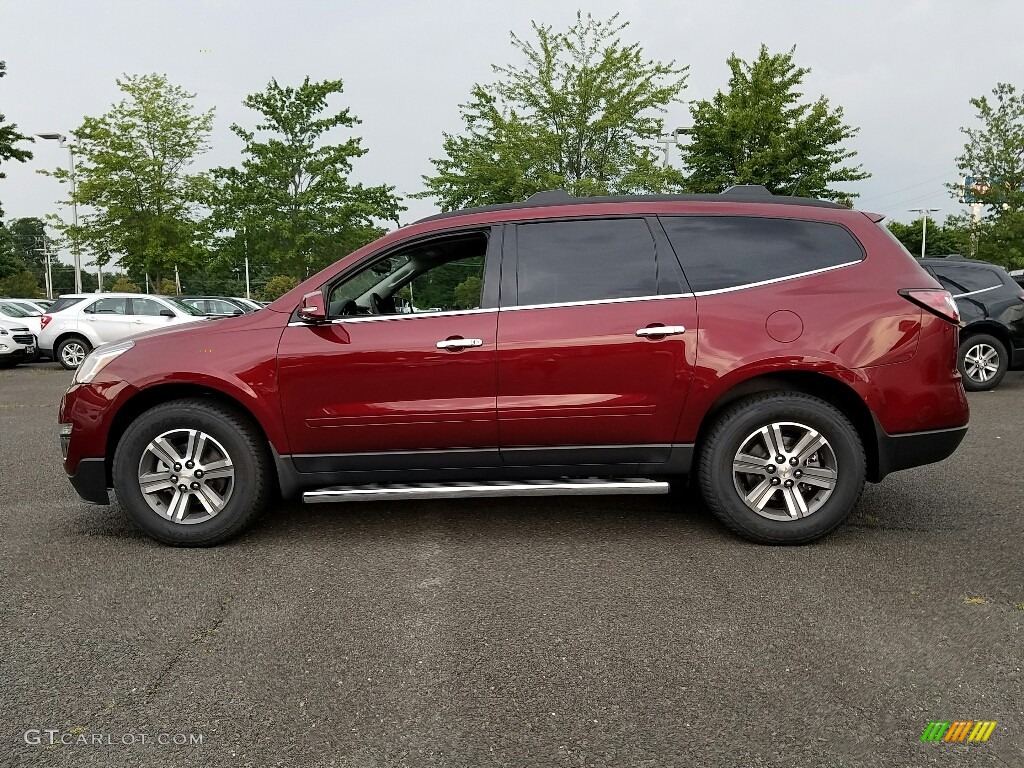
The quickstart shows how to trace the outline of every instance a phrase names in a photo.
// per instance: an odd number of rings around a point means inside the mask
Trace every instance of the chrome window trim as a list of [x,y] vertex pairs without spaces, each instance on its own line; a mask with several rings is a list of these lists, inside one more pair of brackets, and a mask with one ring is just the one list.
[[517,311],[521,310],[555,308],[634,302],[686,298],[694,297],[693,293],[652,295],[632,297],[553,303],[523,305],[502,307],[500,311]]
[[976,295],[998,289],[1004,286],[1000,284],[988,288],[982,289],[959,294],[953,294],[952,298],[956,299]]
[[748,289],[824,273],[851,266],[862,263],[864,260],[857,260],[831,266],[757,282],[744,284],[725,288],[696,292],[694,295],[698,297],[708,296]]
[[[358,316],[335,318],[330,320],[325,324],[355,324],[404,320],[433,318],[494,313],[498,312],[498,308],[477,308],[479,309],[456,310],[437,312],[401,313],[376,316]],[[293,321],[288,323],[288,327],[315,327],[318,323],[308,323],[300,321]]]

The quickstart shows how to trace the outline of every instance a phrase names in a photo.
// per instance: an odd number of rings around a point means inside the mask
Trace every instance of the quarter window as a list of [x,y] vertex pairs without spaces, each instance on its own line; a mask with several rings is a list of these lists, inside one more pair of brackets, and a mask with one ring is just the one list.
[[847,230],[839,225],[823,222],[744,216],[677,216],[660,218],[670,242],[679,258],[688,282],[695,292],[721,290],[791,276],[861,260],[865,257],[861,246]]
[[532,223],[518,225],[516,231],[518,259],[517,276],[519,305],[550,304],[649,296],[657,295],[657,265],[654,241],[647,225],[642,219],[624,218]]
[[1002,282],[997,274],[987,268],[980,268],[963,265],[944,265],[933,268],[942,285],[954,295],[959,295],[1001,286]]

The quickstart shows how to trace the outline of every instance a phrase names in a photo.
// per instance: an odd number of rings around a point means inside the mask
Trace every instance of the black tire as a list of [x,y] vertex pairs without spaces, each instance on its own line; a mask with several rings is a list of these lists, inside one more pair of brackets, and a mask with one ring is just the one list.
[[[129,426],[118,444],[113,463],[113,483],[118,500],[136,525],[153,538],[173,546],[204,547],[219,544],[236,536],[255,521],[266,508],[274,489],[274,469],[261,433],[248,417],[231,408],[218,403],[196,398],[172,401],[147,410]],[[143,459],[152,460],[147,448],[157,437],[180,430],[198,430],[211,438],[216,450],[222,448],[231,461],[234,472],[230,492],[222,509],[202,522],[176,522],[154,510],[140,486]],[[197,513],[184,516],[194,520],[205,515],[198,493],[184,504]],[[165,496],[179,497],[172,489],[164,491]]]
[[[705,503],[718,519],[732,531],[752,541],[767,544],[803,544],[825,536],[839,526],[854,509],[863,488],[866,469],[865,453],[857,431],[843,414],[824,400],[803,393],[776,391],[752,396],[729,406],[718,418],[702,444],[698,465],[698,480]],[[809,435],[812,429],[827,441],[826,445],[811,454],[809,459],[791,467],[789,450],[797,447],[783,434],[784,462],[771,461],[764,442],[764,473],[734,474],[734,460],[738,458],[741,448],[756,447],[758,430],[774,424],[783,424],[796,435]],[[761,496],[768,499],[761,515],[746,504],[740,489],[751,492],[765,482]],[[808,473],[834,473],[832,492],[806,484]],[[790,517],[788,499],[804,498],[803,488],[811,499],[806,516]],[[768,513],[785,519],[768,519]],[[785,481],[791,484],[785,490],[781,486]]]
[[[78,336],[70,336],[61,340],[54,350],[54,357],[65,370],[73,370],[77,368],[92,349],[91,345],[85,338]],[[77,364],[73,360],[81,358]]]
[[[1005,345],[998,339],[988,334],[973,334],[962,339],[959,345],[957,357],[957,365],[966,391],[985,391],[993,389],[1001,382],[1008,368],[1009,358]],[[991,366],[992,362],[996,365],[993,373]],[[986,367],[982,361],[990,363]],[[969,354],[973,360],[968,361]]]

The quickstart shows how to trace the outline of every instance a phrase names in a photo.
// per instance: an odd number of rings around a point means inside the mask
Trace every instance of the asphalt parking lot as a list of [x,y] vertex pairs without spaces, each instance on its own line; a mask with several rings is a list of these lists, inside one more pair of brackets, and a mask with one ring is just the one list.
[[[1022,766],[1024,750],[1024,373],[1010,373],[996,392],[971,395],[972,427],[958,454],[941,464],[901,473],[867,489],[853,518],[837,534],[815,545],[796,548],[758,547],[731,536],[687,496],[523,499],[330,506],[279,505],[258,527],[238,541],[210,550],[167,549],[138,533],[117,510],[80,503],[63,475],[55,433],[56,406],[71,376],[49,362],[0,372],[0,513],[3,580],[0,719],[6,732],[5,765],[37,766],[455,766]],[[920,743],[928,721],[991,720],[999,722],[987,743]]]

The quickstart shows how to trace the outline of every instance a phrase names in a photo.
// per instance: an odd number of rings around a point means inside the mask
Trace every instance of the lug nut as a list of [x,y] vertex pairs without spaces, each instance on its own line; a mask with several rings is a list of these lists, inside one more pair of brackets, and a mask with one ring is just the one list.
[[798,478],[802,477],[803,473],[801,470],[795,470],[793,474],[794,474],[794,477]]
[[179,490],[183,492],[188,490],[188,488],[185,484],[181,484],[178,486]]
[[178,481],[178,477],[176,476],[171,476],[170,480],[171,480],[172,483],[177,483]]
[[194,490],[198,490],[200,487],[200,483],[196,482],[192,482],[190,487]]
[[776,467],[773,465],[766,465],[765,470],[770,474],[772,474],[776,472]]
[[797,466],[799,463],[798,458],[794,457],[789,460],[790,465],[793,466]]
[[185,467],[191,470],[194,466],[194,462],[190,460],[185,463]]
[[786,480],[784,484],[785,489],[786,488],[791,488],[794,484],[792,480]]
[[785,463],[785,457],[781,455],[777,455],[775,459],[777,463],[781,464]]
[[183,466],[179,463],[174,463],[173,467],[175,471],[181,471],[182,467]]
[[196,470],[193,475],[197,478],[202,478],[204,474],[203,470]]
[[771,485],[775,486],[779,485],[781,481],[778,477],[773,477],[771,480]]

